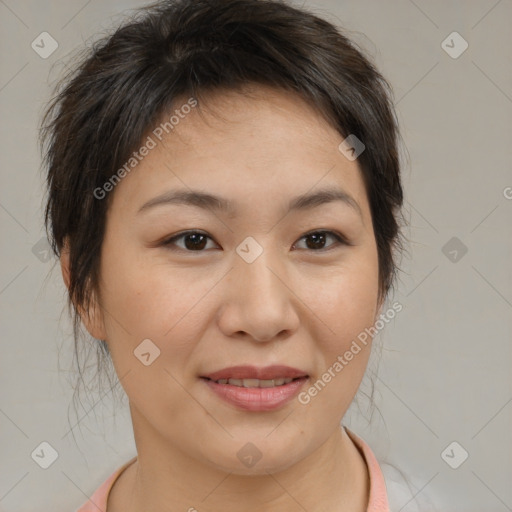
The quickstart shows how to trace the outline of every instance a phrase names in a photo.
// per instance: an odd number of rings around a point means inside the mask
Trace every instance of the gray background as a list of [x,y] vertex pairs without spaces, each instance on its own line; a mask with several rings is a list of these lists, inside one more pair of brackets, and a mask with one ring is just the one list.
[[[414,495],[420,510],[501,512],[512,509],[512,382],[511,373],[512,281],[511,276],[512,162],[512,0],[447,1],[435,0],[350,1],[318,0],[303,3],[347,30],[347,34],[367,50],[395,90],[396,106],[409,158],[404,169],[409,248],[394,298],[405,307],[378,337],[384,347],[372,359],[358,399],[345,418],[345,424],[369,443],[378,458],[400,468],[412,482],[411,491],[390,497],[393,511],[415,511]],[[65,68],[61,59],[120,19],[121,11],[146,4],[136,0],[78,0],[32,1],[0,0],[0,77],[1,152],[0,224],[2,244],[0,272],[1,340],[0,425],[0,511],[76,510],[106,477],[136,453],[126,401],[115,417],[109,394],[95,397],[75,418],[69,409],[74,381],[71,334],[60,271],[45,252],[42,224],[42,186],[36,128],[51,85]],[[45,471],[30,456],[44,440],[58,452],[58,459]],[[59,43],[56,51],[44,60],[30,45],[45,30]],[[456,30],[470,46],[455,59],[442,48],[443,41]],[[377,411],[371,419],[364,396],[374,379]],[[452,52],[461,49],[460,42],[447,39]],[[466,451],[469,458],[455,470],[448,464],[457,465]]]

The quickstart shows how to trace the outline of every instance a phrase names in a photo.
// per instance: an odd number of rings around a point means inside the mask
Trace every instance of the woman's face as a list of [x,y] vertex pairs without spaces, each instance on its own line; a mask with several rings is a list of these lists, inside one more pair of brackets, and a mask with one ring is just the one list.
[[[92,336],[107,341],[117,373],[128,396],[138,448],[159,453],[167,449],[191,457],[196,461],[233,473],[254,474],[285,469],[310,455],[335,433],[363,377],[370,350],[370,343],[337,371],[332,370],[360,333],[373,324],[378,313],[378,257],[369,206],[357,160],[349,160],[337,149],[343,138],[298,97],[259,87],[260,96],[248,98],[235,93],[216,93],[207,102],[220,115],[184,108],[175,127],[149,133],[155,147],[117,184],[109,211],[101,256],[100,306],[85,323]],[[230,384],[215,384],[203,377],[234,366],[250,366],[259,369],[274,365],[292,367],[307,378],[277,388],[253,389],[273,382],[245,381],[252,390]],[[202,199],[189,203],[167,200],[174,192],[198,192],[221,198],[229,207],[217,208],[220,202]],[[338,199],[303,200],[325,189],[345,192],[355,204]],[[331,367],[331,379],[315,393],[306,392]],[[282,376],[284,369],[265,374],[233,373],[233,378]],[[249,463],[250,456],[261,458],[256,464]],[[351,245],[336,240],[336,232]],[[185,230],[196,233],[179,237]]]

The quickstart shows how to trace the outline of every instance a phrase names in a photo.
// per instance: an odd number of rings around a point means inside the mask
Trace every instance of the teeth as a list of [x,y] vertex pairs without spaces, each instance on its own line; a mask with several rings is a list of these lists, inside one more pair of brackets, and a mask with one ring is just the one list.
[[284,385],[295,379],[292,378],[279,378],[275,379],[268,380],[250,379],[220,379],[215,382],[222,384],[228,384],[240,387],[253,388],[266,388]]
[[260,383],[261,382],[257,379],[244,379],[241,381],[243,386],[244,387],[248,388],[249,387],[259,387]]

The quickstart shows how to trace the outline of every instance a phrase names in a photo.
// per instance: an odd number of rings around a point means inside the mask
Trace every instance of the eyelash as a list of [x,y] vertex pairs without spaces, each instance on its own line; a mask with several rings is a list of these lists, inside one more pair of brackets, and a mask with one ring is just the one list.
[[[327,248],[321,249],[303,249],[315,252],[326,252],[331,250],[337,246],[342,245],[350,246],[351,245],[345,237],[340,233],[328,230],[317,230],[309,232],[302,236],[299,240],[309,237],[316,234],[324,234],[332,236],[336,241],[337,243],[333,244]],[[205,236],[211,240],[214,240],[204,232],[191,230],[189,231],[183,232],[163,241],[162,245],[172,250],[187,252],[191,253],[196,252],[200,253],[206,251],[206,249],[198,250],[197,251],[185,249],[180,247],[176,249],[170,247],[178,240],[190,235],[196,234]]]

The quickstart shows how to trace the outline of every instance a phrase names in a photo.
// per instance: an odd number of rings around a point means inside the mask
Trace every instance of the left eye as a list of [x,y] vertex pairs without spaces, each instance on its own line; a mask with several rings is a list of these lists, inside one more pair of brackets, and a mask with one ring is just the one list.
[[[311,242],[305,244],[307,245],[306,249],[312,250],[316,252],[321,251],[330,250],[331,246],[342,245],[349,245],[347,240],[341,235],[335,232],[329,231],[317,231],[306,234],[299,240],[310,240]],[[329,237],[335,240],[334,244],[329,245],[327,249],[323,247],[318,246],[325,246],[326,241]]]

